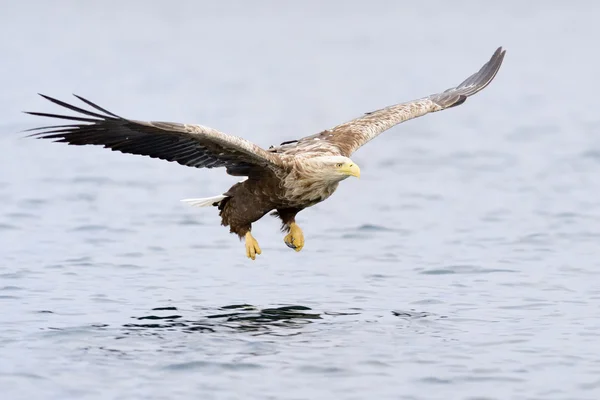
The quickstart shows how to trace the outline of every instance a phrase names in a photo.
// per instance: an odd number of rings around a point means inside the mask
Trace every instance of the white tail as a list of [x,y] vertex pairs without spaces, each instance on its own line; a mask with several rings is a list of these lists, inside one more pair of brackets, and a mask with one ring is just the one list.
[[182,199],[181,202],[187,203],[189,205],[195,207],[206,207],[211,206],[215,203],[218,203],[227,197],[227,196],[223,195],[219,195],[214,197],[204,198],[203,198]]

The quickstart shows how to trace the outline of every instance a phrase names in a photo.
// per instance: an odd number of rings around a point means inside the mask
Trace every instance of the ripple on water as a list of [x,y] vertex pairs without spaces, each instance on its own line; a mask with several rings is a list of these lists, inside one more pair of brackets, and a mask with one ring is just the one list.
[[411,302],[411,304],[424,305],[439,304],[443,304],[444,302],[438,299],[422,299],[420,300],[419,300]]
[[34,207],[46,204],[48,203],[48,199],[33,198],[30,198],[26,199],[22,199],[19,203],[20,206],[29,207]]
[[554,303],[541,301],[533,301],[529,302],[524,302],[517,304],[504,305],[497,307],[501,309],[511,310],[515,309],[516,310],[536,310],[552,306],[554,306]]
[[20,228],[15,225],[10,224],[0,223],[0,230],[19,230]]
[[10,286],[5,286],[0,288],[0,291],[17,291],[24,290],[24,288],[18,286],[14,286],[8,285]]
[[140,270],[145,268],[141,266],[135,264],[131,264],[127,263],[129,264],[120,264],[116,265],[117,268],[135,270]]
[[191,217],[192,216],[185,216],[177,222],[176,223],[177,225],[186,226],[200,226],[205,225],[199,219]]
[[342,368],[337,366],[317,365],[312,364],[308,365],[299,366],[297,369],[299,372],[312,374],[325,375],[338,375],[349,374],[351,371],[347,368]]
[[21,271],[0,274],[0,278],[3,279],[14,279],[19,280],[25,278],[29,272],[30,271],[24,270],[19,270]]
[[145,256],[145,254],[141,252],[128,252],[126,253],[122,253],[117,255],[118,257],[129,258],[141,258]]
[[373,232],[386,231],[393,231],[396,229],[389,228],[384,226],[372,224],[364,224],[355,229],[361,231]]
[[5,215],[5,216],[11,219],[36,219],[39,217],[35,215],[30,213],[24,212],[11,212],[6,214]]
[[45,377],[37,374],[20,372],[18,373],[0,373],[0,377],[17,378],[22,378],[38,380],[45,380],[49,379]]
[[12,285],[8,285],[0,288],[0,299],[7,300],[13,300],[20,299],[21,297],[18,293],[24,290],[24,288],[17,286]]
[[88,224],[80,225],[69,230],[72,232],[102,232],[117,233],[121,233],[126,234],[135,232],[135,230],[127,228],[112,228],[108,226],[104,225]]
[[354,228],[339,230],[335,230],[343,232],[342,238],[349,239],[360,239],[369,238],[379,233],[393,233],[396,235],[407,236],[410,232],[404,229],[392,228],[381,225],[371,224],[364,224]]
[[110,184],[114,182],[113,179],[105,176],[77,176],[70,179],[70,183],[77,184],[85,184],[90,183],[96,185]]
[[485,268],[480,266],[470,265],[451,265],[445,267],[430,269],[425,269],[420,271],[419,274],[430,275],[460,274],[478,274],[501,273],[512,273],[516,272],[518,271],[509,269],[489,268]]
[[219,362],[211,361],[197,360],[188,362],[170,364],[163,367],[164,369],[174,371],[180,371],[201,370],[204,372],[208,372],[219,373],[223,371],[236,371],[254,369],[260,369],[264,367],[256,363],[238,362]]

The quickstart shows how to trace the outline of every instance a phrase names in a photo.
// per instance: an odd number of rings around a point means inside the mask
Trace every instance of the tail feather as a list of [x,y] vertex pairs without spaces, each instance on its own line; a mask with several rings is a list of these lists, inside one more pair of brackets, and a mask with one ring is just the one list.
[[229,196],[223,195],[219,195],[214,197],[204,198],[199,198],[183,199],[180,201],[186,203],[189,205],[195,207],[204,207],[215,206],[219,204],[223,200]]

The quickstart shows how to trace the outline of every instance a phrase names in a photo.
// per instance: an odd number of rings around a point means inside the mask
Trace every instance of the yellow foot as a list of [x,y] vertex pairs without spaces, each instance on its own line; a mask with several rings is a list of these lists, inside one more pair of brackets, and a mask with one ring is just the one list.
[[296,223],[292,223],[290,226],[290,233],[284,237],[284,241],[288,247],[293,249],[298,253],[304,246],[305,242],[303,233]]
[[250,232],[247,232],[245,236],[245,243],[246,253],[247,257],[253,259],[251,260],[255,260],[257,254],[261,254],[261,250],[258,243],[254,237],[252,236]]

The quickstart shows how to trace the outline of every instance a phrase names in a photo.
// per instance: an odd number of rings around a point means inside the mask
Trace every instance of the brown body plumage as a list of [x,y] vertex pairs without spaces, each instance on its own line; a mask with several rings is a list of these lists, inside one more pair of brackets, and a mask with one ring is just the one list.
[[440,93],[377,110],[317,134],[286,142],[266,150],[244,139],[222,133],[214,129],[198,125],[163,122],[145,122],[120,117],[83,98],[75,96],[95,110],[86,110],[43,95],[49,101],[76,112],[80,116],[71,116],[34,112],[28,114],[74,121],[69,124],[36,128],[35,136],[75,145],[99,145],[125,153],[142,155],[177,162],[186,166],[201,168],[224,167],[229,175],[248,177],[245,181],[235,184],[221,196],[207,199],[193,199],[188,202],[193,205],[219,207],[222,225],[229,226],[231,232],[246,238],[246,254],[253,259],[261,251],[251,233],[252,224],[271,211],[282,220],[284,230],[290,232],[284,239],[287,245],[299,251],[305,245],[302,232],[295,222],[295,215],[303,209],[323,201],[333,194],[340,182],[350,176],[359,176],[360,170],[349,158],[354,151],[388,129],[405,121],[462,104],[470,96],[485,88],[493,79],[501,66],[505,52],[499,47],[489,61],[476,73],[457,86]]

